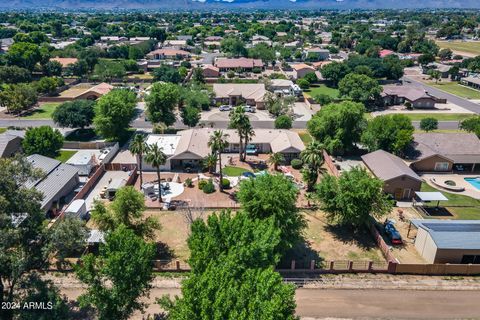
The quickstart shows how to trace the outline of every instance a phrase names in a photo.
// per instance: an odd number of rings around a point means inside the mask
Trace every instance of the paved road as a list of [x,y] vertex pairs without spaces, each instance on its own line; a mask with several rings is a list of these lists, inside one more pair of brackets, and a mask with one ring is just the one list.
[[480,104],[476,103],[438,89],[430,86],[420,81],[413,79],[406,76],[402,79],[411,82],[412,85],[420,87],[437,97],[446,99],[450,102],[468,110],[476,113],[480,113]]
[[[297,313],[300,317],[307,319],[323,319],[327,318],[358,319],[468,319],[478,318],[480,314],[480,291],[430,291],[408,290],[392,290],[370,289],[365,290],[349,289],[296,289]],[[180,295],[180,289],[172,289],[154,288],[145,302],[149,305],[146,312],[151,314],[160,312],[159,306],[155,304],[155,298],[165,295]],[[61,292],[71,299],[75,299],[83,290],[78,288],[61,288]],[[136,314],[132,319],[142,319],[141,314]]]

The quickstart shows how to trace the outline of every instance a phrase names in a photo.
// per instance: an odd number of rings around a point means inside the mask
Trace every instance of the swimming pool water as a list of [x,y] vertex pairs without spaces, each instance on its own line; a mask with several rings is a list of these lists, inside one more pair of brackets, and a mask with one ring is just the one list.
[[477,189],[480,190],[480,177],[476,177],[474,178],[464,178],[464,180],[473,186]]

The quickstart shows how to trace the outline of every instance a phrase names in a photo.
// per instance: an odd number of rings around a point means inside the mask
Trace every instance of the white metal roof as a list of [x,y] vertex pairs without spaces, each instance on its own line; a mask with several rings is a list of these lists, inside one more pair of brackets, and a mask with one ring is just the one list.
[[419,198],[422,201],[448,201],[448,197],[447,199],[441,192],[415,192],[415,193]]

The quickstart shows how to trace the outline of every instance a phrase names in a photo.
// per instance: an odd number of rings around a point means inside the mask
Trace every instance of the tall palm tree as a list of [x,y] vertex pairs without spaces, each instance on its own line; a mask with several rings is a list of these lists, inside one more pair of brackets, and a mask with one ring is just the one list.
[[248,143],[250,142],[252,137],[255,136],[255,132],[250,123],[250,122],[242,128],[242,134],[244,138],[244,142],[243,155],[242,161],[245,161],[246,159],[246,151]]
[[167,157],[160,147],[159,148],[157,144],[154,144],[149,147],[145,157],[145,161],[149,163],[156,168],[157,174],[159,195],[158,196],[158,202],[162,202],[161,190],[160,171],[160,167],[166,163]]
[[278,165],[279,165],[285,161],[285,159],[283,155],[281,153],[277,152],[275,153],[270,153],[268,161],[268,163],[274,166],[274,170],[277,171],[278,169]]
[[220,187],[220,191],[223,191],[222,182],[223,179],[222,164],[221,156],[224,149],[228,147],[229,144],[227,140],[228,136],[228,134],[224,134],[222,130],[216,130],[210,138],[208,142],[208,146],[212,149],[212,154],[216,154],[219,162],[219,169],[220,181],[219,185]]
[[143,184],[143,157],[147,151],[148,150],[148,146],[146,143],[144,135],[140,134],[136,134],[131,141],[129,147],[130,152],[134,155],[135,155],[137,159],[137,163],[140,173],[140,186],[144,185]]
[[323,151],[324,147],[320,142],[316,141],[312,141],[307,145],[306,149],[301,152],[301,158],[305,166],[304,171],[304,177],[308,177],[307,185],[307,190],[312,190],[314,185],[318,178],[318,174],[322,165],[324,161],[323,155]]
[[239,136],[239,156],[241,162],[242,160],[242,155],[244,148],[244,129],[250,125],[250,121],[248,117],[245,113],[245,111],[240,105],[230,112],[229,119],[230,117],[229,128],[232,129],[236,129]]
[[217,158],[216,154],[212,154],[214,153],[210,154],[203,160],[204,168],[208,169],[208,172],[211,173],[215,170],[217,162]]

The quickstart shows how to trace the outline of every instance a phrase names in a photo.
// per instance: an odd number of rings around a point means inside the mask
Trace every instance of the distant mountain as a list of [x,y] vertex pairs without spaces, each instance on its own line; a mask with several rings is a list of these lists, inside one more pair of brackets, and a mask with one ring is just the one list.
[[10,0],[0,1],[0,9],[33,9],[37,8],[68,9],[158,9],[162,10],[185,9],[191,9],[195,10],[202,9],[266,9],[343,9],[363,8],[361,9],[408,8],[480,8],[480,0],[366,0],[107,0]]

